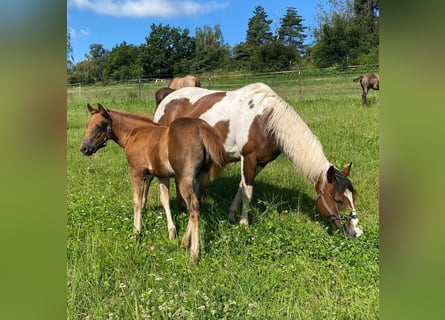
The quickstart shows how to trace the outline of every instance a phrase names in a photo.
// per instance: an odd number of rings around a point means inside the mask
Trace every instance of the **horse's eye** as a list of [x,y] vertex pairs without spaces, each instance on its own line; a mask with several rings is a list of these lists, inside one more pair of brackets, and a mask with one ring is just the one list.
[[334,201],[338,204],[343,204],[343,200],[339,199],[334,199]]

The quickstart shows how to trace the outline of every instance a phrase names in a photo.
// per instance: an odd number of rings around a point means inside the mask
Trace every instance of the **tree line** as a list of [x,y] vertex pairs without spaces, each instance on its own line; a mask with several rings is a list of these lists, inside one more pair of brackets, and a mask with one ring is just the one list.
[[329,13],[320,7],[317,18],[319,26],[313,30],[314,43],[308,45],[304,44],[308,34],[308,28],[303,24],[304,20],[295,7],[288,7],[282,18],[277,23],[270,19],[262,6],[256,6],[248,23],[245,41],[230,47],[224,40],[220,25],[199,27],[195,29],[195,36],[190,36],[190,30],[163,24],[151,24],[149,35],[145,38],[145,42],[138,46],[123,42],[108,50],[101,44],[91,44],[89,52],[82,61],[74,63],[70,34],[67,35],[67,83],[91,83],[135,79],[170,78],[176,75],[209,73],[213,72],[248,71],[261,72],[287,70],[304,67],[329,67],[356,64],[378,64],[379,28],[379,0],[327,0],[331,7]]

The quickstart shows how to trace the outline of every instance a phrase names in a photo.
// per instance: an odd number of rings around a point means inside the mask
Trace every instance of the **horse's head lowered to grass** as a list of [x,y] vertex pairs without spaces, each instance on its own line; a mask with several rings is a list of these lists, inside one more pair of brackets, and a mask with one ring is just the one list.
[[[355,193],[354,187],[348,177],[349,175],[352,163],[341,171],[332,166],[328,170],[325,177],[320,177],[316,184],[316,189],[318,193],[316,200],[316,205],[321,214],[327,218],[345,235],[356,237],[360,236],[364,232],[356,226],[358,222],[358,217],[356,213],[354,205]],[[350,215],[343,215],[346,211]]]

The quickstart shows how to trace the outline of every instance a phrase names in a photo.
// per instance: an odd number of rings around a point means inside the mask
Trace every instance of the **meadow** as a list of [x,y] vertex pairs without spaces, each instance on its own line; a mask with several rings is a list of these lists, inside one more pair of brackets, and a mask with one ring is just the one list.
[[154,92],[163,85],[158,83],[130,83],[102,86],[67,88],[67,281],[67,319],[379,319],[379,108],[379,92],[373,91],[368,94],[369,108],[361,107],[361,87],[352,81],[360,72],[310,74],[302,76],[293,74],[272,74],[265,76],[224,76],[201,80],[203,87],[215,89],[234,89],[251,82],[262,81],[269,85],[295,109],[321,141],[327,158],[339,169],[353,162],[350,178],[357,192],[356,208],[364,234],[358,239],[343,238],[316,210],[314,201],[316,193],[312,184],[301,176],[283,155],[271,163],[259,174],[255,182],[249,229],[228,222],[228,209],[239,184],[239,163],[228,165],[221,176],[210,182],[200,217],[201,259],[198,264],[191,263],[187,250],[178,247],[188,220],[186,214],[176,210],[174,183],[171,190],[171,205],[178,233],[176,240],[169,241],[164,212],[159,200],[159,188],[156,180],[152,182],[146,207],[143,212],[141,236],[133,236],[132,192],[128,174],[128,166],[122,149],[112,142],[89,158],[78,152],[90,116],[85,105],[99,103],[110,108],[148,113],[153,113],[155,107]]

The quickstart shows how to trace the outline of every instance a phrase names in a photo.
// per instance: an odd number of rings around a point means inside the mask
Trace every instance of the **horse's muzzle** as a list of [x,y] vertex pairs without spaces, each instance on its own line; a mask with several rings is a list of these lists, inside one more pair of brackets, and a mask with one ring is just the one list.
[[98,149],[98,148],[94,146],[89,143],[87,142],[89,141],[84,140],[81,145],[80,147],[80,151],[83,155],[88,156],[89,156],[95,153]]

